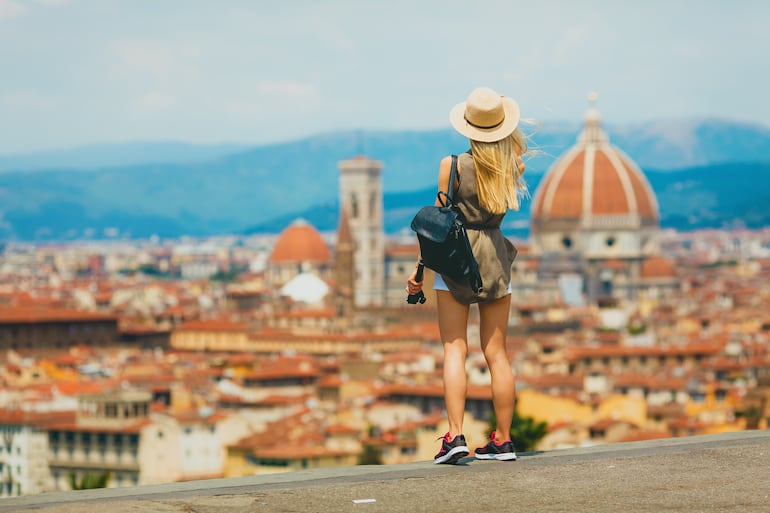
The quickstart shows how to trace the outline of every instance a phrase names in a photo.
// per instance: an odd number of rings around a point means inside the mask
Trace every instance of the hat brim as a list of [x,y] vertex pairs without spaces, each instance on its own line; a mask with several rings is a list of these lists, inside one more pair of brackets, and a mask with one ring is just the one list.
[[505,114],[503,122],[496,126],[491,128],[480,128],[469,123],[465,118],[466,102],[462,102],[453,107],[450,112],[450,121],[454,129],[470,139],[482,142],[496,142],[510,135],[516,128],[520,120],[520,110],[518,105],[513,99],[506,97],[502,97],[502,102]]

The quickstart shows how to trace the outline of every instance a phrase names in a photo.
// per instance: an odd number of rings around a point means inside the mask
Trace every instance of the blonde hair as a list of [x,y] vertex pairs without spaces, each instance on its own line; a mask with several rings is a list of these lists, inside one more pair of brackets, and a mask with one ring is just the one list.
[[508,209],[519,210],[519,196],[527,194],[527,186],[522,176],[523,170],[519,165],[519,157],[527,153],[528,147],[526,139],[522,132],[517,128],[512,134],[501,140],[494,142],[481,142],[470,139],[471,149],[476,171],[476,182],[480,206],[493,214],[504,214]]

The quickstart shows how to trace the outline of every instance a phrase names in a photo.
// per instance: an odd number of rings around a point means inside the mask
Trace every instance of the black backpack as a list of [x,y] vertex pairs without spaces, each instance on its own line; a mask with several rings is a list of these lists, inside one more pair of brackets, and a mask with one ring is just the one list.
[[482,292],[482,281],[477,262],[472,252],[465,226],[465,221],[459,209],[453,201],[455,180],[457,175],[457,156],[453,155],[447,192],[439,191],[437,196],[442,206],[426,206],[419,211],[411,222],[411,229],[416,233],[420,247],[421,259],[425,266],[456,281],[466,280],[475,294]]

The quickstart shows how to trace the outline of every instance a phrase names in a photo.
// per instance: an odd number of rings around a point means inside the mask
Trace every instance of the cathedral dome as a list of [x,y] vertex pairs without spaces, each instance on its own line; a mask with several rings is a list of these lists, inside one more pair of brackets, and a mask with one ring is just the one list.
[[304,219],[298,219],[283,231],[278,238],[269,259],[270,264],[301,263],[308,262],[320,264],[331,264],[331,257],[329,248],[317,230]]
[[609,143],[607,136],[601,127],[601,116],[594,106],[595,96],[591,95],[591,106],[586,115],[584,128],[576,144],[554,163],[539,185],[533,199],[531,214],[533,231],[546,227],[549,223],[584,228],[599,227],[604,228],[632,228],[658,224],[659,214],[655,194],[638,166],[624,153]]

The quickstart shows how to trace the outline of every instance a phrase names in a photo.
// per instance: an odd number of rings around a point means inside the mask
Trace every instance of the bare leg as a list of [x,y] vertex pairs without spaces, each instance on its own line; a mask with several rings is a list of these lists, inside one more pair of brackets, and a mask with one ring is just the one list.
[[467,379],[465,367],[467,352],[467,326],[469,307],[460,303],[447,291],[437,291],[437,299],[440,333],[444,350],[443,376],[445,401],[449,425],[450,439],[462,433],[467,389]]
[[508,439],[513,415],[515,394],[513,374],[506,350],[505,344],[506,340],[511,296],[509,295],[490,303],[479,303],[481,347],[488,365],[491,377],[492,394],[497,423],[495,430],[495,440],[498,444]]

